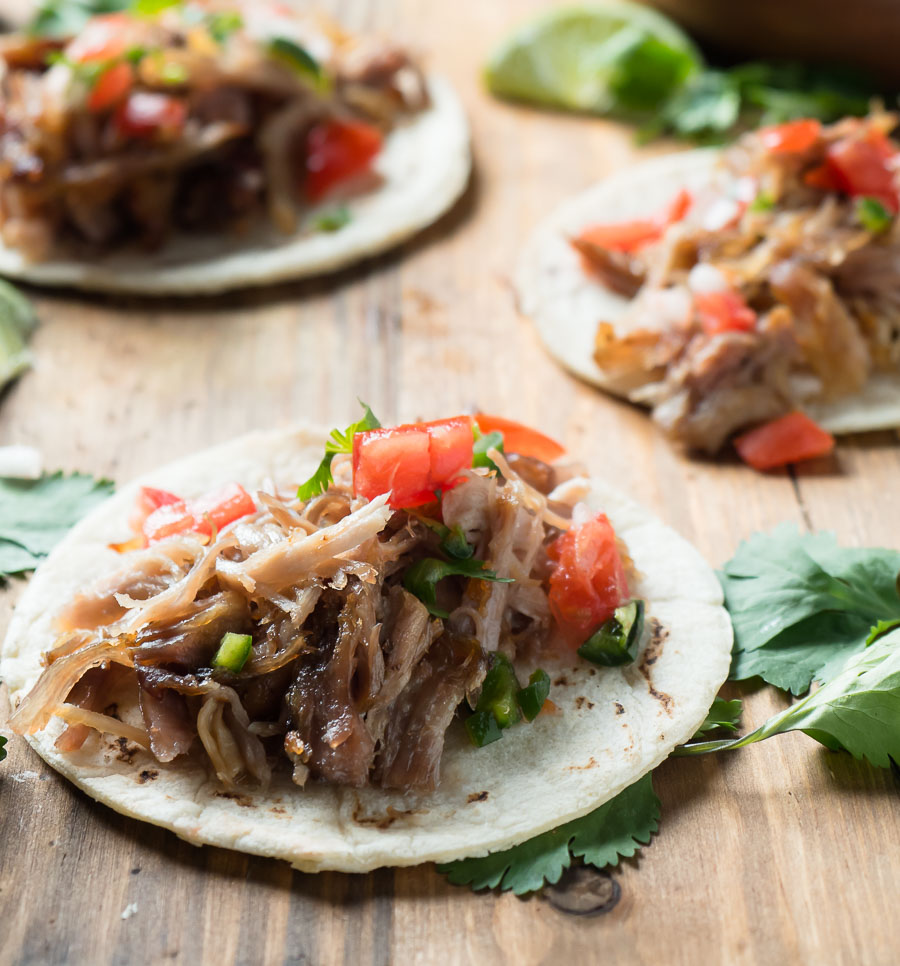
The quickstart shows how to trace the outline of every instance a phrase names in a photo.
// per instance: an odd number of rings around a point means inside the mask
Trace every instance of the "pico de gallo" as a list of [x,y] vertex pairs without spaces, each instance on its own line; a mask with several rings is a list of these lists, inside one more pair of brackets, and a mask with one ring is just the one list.
[[599,321],[594,357],[610,387],[653,409],[654,418],[673,440],[690,450],[716,454],[733,437],[738,456],[760,471],[829,454],[835,439],[811,417],[818,405],[853,397],[877,374],[898,374],[900,358],[900,145],[891,136],[898,119],[890,113],[864,118],[849,118],[829,126],[814,119],[797,120],[749,133],[724,153],[708,187],[689,193],[682,190],[655,216],[612,224],[590,225],[571,240],[588,279],[632,300],[619,319]]
[[374,189],[378,184],[375,164],[388,134],[402,118],[425,109],[429,99],[420,69],[404,51],[380,39],[353,37],[321,15],[266,0],[179,0],[151,4],[137,1],[128,10],[94,16],[76,36],[38,36],[31,32],[0,38],[0,228],[4,242],[35,262],[68,250],[105,252],[128,243],[156,249],[174,232],[245,232],[249,224],[266,218],[285,234],[320,222],[302,217],[306,209]]
[[[164,764],[198,749],[226,788],[264,786],[280,767],[301,787],[309,780],[406,790],[432,789],[439,780],[441,755],[448,728],[460,727],[476,750],[558,709],[552,700],[549,667],[588,661],[602,669],[635,662],[643,639],[645,603],[632,595],[638,577],[609,517],[584,503],[590,484],[556,441],[520,423],[482,413],[383,428],[367,406],[360,421],[331,434],[314,475],[286,489],[249,490],[233,480],[191,497],[150,486],[139,487],[123,541],[114,545],[119,566],[60,606],[54,618],[59,637],[34,688],[18,707],[10,724],[19,734],[42,730],[54,715],[66,723],[55,744],[66,753],[106,734],[138,744]],[[116,697],[125,687],[138,697],[131,714]]]

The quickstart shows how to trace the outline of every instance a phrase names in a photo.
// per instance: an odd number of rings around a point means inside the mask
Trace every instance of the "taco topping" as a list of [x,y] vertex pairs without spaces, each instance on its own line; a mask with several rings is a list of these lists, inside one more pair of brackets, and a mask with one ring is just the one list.
[[262,0],[185,0],[93,17],[76,37],[40,38],[25,34],[0,39],[0,228],[4,242],[32,260],[44,259],[64,248],[104,252],[132,243],[151,249],[160,246],[173,231],[241,232],[265,216],[282,232],[295,232],[305,208],[324,200],[371,189],[379,180],[372,167],[387,135],[403,118],[427,107],[428,98],[422,74],[405,52],[382,40],[354,38],[323,17]]
[[[590,278],[633,300],[618,322],[599,322],[594,357],[612,386],[636,401],[652,407],[655,420],[686,449],[715,453],[737,432],[761,424],[759,439],[780,439],[751,465],[770,467],[829,451],[830,436],[794,411],[857,394],[877,373],[896,373],[900,362],[900,232],[896,218],[900,201],[900,147],[888,136],[897,122],[893,115],[881,114],[824,126],[816,120],[793,121],[746,135],[725,153],[714,183],[685,203],[681,192],[671,208],[682,216],[647,220],[659,230],[625,238],[623,226],[592,226],[572,241]],[[784,439],[785,428],[801,433],[795,443]],[[751,450],[747,443],[736,448],[743,457]]]
[[[446,731],[458,717],[477,748],[499,739],[508,728],[525,726],[549,707],[550,677],[537,665],[553,656],[571,658],[575,649],[595,663],[612,666],[636,659],[644,604],[629,598],[629,558],[605,515],[593,513],[580,501],[588,488],[557,442],[512,421],[468,416],[382,429],[367,406],[362,420],[329,438],[324,468],[295,495],[267,489],[252,496],[236,482],[194,500],[148,486],[139,489],[131,522],[134,538],[119,545],[119,567],[63,604],[54,618],[59,635],[40,678],[12,716],[18,733],[41,731],[54,715],[67,723],[56,746],[70,752],[106,733],[136,743],[165,763],[183,755],[204,756],[225,787],[264,786],[275,768],[287,768],[300,787],[308,780],[405,790],[435,787]],[[479,463],[474,441],[495,438]]]

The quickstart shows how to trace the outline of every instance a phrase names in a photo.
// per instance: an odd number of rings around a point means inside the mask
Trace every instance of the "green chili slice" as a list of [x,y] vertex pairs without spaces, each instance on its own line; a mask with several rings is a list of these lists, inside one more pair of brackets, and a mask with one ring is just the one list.
[[501,729],[507,728],[521,720],[521,714],[515,698],[520,688],[513,666],[509,659],[500,652],[495,652],[492,656],[490,668],[484,680],[480,697],[476,706],[476,712],[490,712]]
[[518,704],[525,719],[530,722],[536,718],[548,697],[550,689],[550,678],[543,669],[537,669],[531,674],[528,685],[520,689],[515,696]]
[[218,649],[212,661],[212,666],[226,669],[234,673],[240,672],[248,659],[252,648],[252,635],[227,632],[223,635]]
[[578,654],[595,664],[603,666],[619,666],[632,663],[636,657],[643,629],[645,608],[643,600],[634,599],[616,609],[613,617],[606,622],[578,648]]
[[473,713],[470,717],[466,719],[465,726],[472,744],[477,747],[482,747],[502,738],[502,733],[492,713],[487,711]]

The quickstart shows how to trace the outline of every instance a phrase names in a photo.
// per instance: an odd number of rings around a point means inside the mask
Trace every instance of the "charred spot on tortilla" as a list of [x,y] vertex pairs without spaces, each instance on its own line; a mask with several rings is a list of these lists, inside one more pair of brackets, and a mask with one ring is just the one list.
[[144,769],[139,774],[136,779],[139,784],[145,784],[146,782],[155,780],[159,775],[159,770]]
[[620,715],[625,714],[626,709],[624,707],[618,700],[614,702],[615,711],[616,715]]
[[638,668],[646,682],[650,695],[661,704],[666,713],[671,715],[674,702],[673,698],[668,694],[657,690],[654,686],[651,673],[651,669],[658,660],[669,636],[668,630],[655,618],[651,618],[651,637],[642,655]]
[[422,809],[399,809],[390,804],[381,815],[364,814],[362,805],[358,800],[353,812],[352,817],[353,822],[361,826],[368,826],[383,830],[390,828],[396,821],[415,815],[424,813]]
[[214,792],[215,798],[225,799],[233,801],[239,806],[245,808],[254,808],[258,806],[255,801],[248,795],[243,794],[227,790],[223,790],[219,789]]
[[[431,424],[325,435],[308,432],[262,432],[165,468],[118,493],[76,527],[31,579],[12,618],[0,666],[18,715],[13,722],[37,751],[91,795],[122,811],[173,829],[187,839],[286,858],[301,869],[357,871],[499,851],[598,806],[691,737],[729,669],[731,641],[713,572],[687,543],[602,481],[574,478],[549,496],[519,477],[502,450],[490,449],[493,466],[475,466],[472,422],[456,417],[439,423],[442,443],[466,443],[464,464],[443,463],[456,485],[441,487],[441,503],[391,507],[385,496],[358,492],[371,469],[352,452],[361,439],[419,444]],[[634,739],[655,712],[637,661],[622,670],[586,664],[576,650],[585,628],[567,621],[566,599],[549,595],[567,558],[546,559],[548,546],[604,516],[609,543],[629,559],[618,594],[640,595],[676,646],[653,666],[654,687],[675,699],[662,741]],[[86,689],[104,685],[107,673],[93,674],[76,696],[90,735],[78,751],[60,752],[53,744],[65,722],[52,713],[87,670],[116,666],[118,718],[92,710]],[[68,621],[113,612],[116,621],[78,630],[89,642],[68,653],[60,644]],[[301,499],[297,487],[321,466],[326,442],[334,447],[320,491]],[[115,552],[131,526],[147,546]],[[117,753],[127,760],[130,781],[123,784]],[[533,789],[524,812],[520,796],[524,781]],[[44,667],[39,655],[54,651],[57,656]],[[607,714],[612,702],[625,709],[621,716]],[[670,590],[673,572],[684,598]]]
[[118,761],[129,765],[134,763],[135,756],[143,750],[136,744],[130,743],[126,737],[119,737],[114,740],[111,747],[115,750],[115,756]]

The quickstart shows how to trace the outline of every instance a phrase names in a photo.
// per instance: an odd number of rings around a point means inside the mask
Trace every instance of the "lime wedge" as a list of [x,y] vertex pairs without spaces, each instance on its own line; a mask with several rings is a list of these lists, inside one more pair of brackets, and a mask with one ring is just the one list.
[[620,0],[616,2],[555,8],[518,28],[494,51],[484,72],[489,90],[498,96],[571,110],[601,113],[651,110],[663,103],[704,61],[690,38],[668,18],[649,8]]

